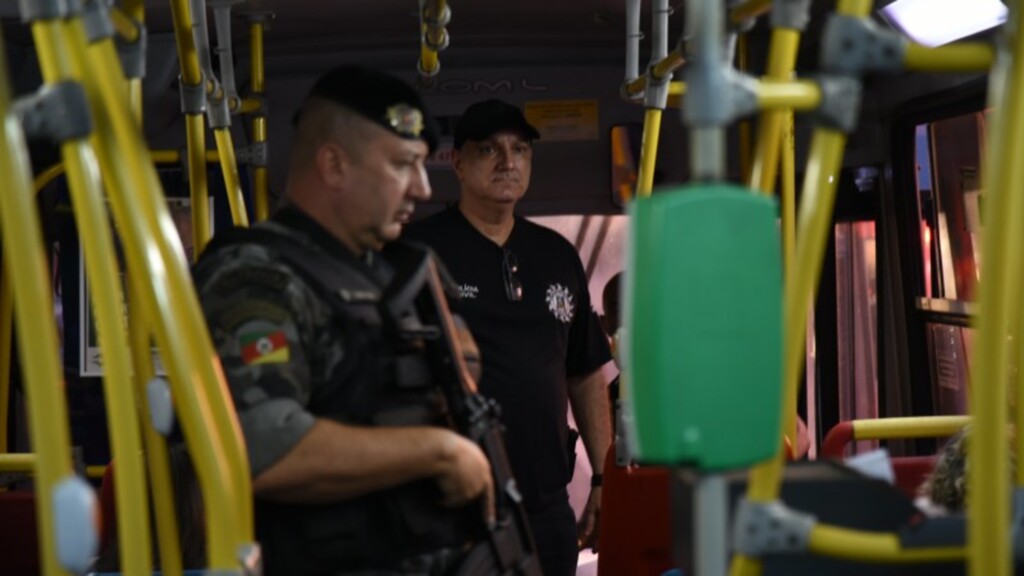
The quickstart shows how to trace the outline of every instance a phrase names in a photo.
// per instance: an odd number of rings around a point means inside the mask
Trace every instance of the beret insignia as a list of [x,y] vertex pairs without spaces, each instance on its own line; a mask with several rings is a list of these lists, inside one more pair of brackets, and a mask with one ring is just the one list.
[[386,114],[387,121],[394,131],[404,136],[419,137],[424,128],[424,123],[422,111],[403,103],[387,107]]

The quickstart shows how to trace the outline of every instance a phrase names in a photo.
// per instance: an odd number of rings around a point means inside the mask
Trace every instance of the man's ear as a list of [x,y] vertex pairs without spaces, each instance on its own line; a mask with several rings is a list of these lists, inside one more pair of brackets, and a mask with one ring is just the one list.
[[339,187],[347,176],[350,169],[349,158],[345,150],[339,144],[332,142],[326,142],[318,147],[316,153],[316,162],[317,170],[324,183],[331,187]]
[[461,153],[459,149],[453,149],[451,157],[451,163],[453,170],[458,178],[461,180]]

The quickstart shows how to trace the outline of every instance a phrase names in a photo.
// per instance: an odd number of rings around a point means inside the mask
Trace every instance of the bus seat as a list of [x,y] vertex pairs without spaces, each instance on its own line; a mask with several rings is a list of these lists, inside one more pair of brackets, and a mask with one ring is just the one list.
[[41,572],[35,492],[27,490],[14,490],[0,493],[0,556],[3,566],[2,573],[7,576],[35,576]]
[[[918,488],[932,471],[937,457],[933,455],[921,456],[897,457],[890,458],[895,480],[895,485],[911,499],[917,496]],[[853,439],[853,426],[851,422],[845,421],[839,423],[830,430],[823,443],[821,458],[843,459],[846,447]]]
[[934,469],[937,456],[930,456],[892,457],[892,465],[895,478],[895,485],[909,497],[913,498],[917,496],[918,489]]
[[604,460],[601,510],[599,525],[597,570],[599,576],[635,575],[640,576],[657,576],[674,567],[672,560],[669,481],[669,470],[664,468],[635,466],[621,467],[615,463],[615,447],[613,443]]

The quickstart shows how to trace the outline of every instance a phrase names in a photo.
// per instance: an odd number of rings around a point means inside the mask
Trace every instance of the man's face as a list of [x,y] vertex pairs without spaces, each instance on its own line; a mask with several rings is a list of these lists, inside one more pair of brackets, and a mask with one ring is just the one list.
[[462,196],[470,196],[475,199],[502,204],[515,204],[525,193],[530,181],[532,158],[532,144],[516,131],[501,131],[482,141],[467,141],[453,154],[453,166],[461,186]]
[[379,128],[373,127],[372,135],[360,157],[351,159],[348,192],[343,206],[338,206],[338,217],[347,220],[358,247],[367,250],[378,250],[387,242],[396,240],[414,212],[415,203],[429,199],[431,190],[424,163],[429,151],[427,144],[420,140],[409,140],[401,138]]

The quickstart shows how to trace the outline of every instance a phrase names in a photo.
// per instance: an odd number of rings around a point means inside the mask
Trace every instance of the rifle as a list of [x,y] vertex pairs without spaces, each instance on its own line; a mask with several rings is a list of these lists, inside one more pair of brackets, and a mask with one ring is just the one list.
[[386,250],[386,258],[396,269],[396,274],[383,294],[381,305],[386,308],[381,316],[395,320],[399,334],[405,339],[422,341],[432,371],[446,401],[452,428],[478,444],[491,464],[495,490],[495,525],[487,527],[486,543],[472,550],[457,571],[457,575],[541,576],[541,569],[535,554],[535,547],[517,486],[506,454],[499,408],[493,400],[487,399],[478,393],[476,383],[466,363],[454,316],[450,311],[444,282],[435,257],[429,250],[405,244],[394,243]]

